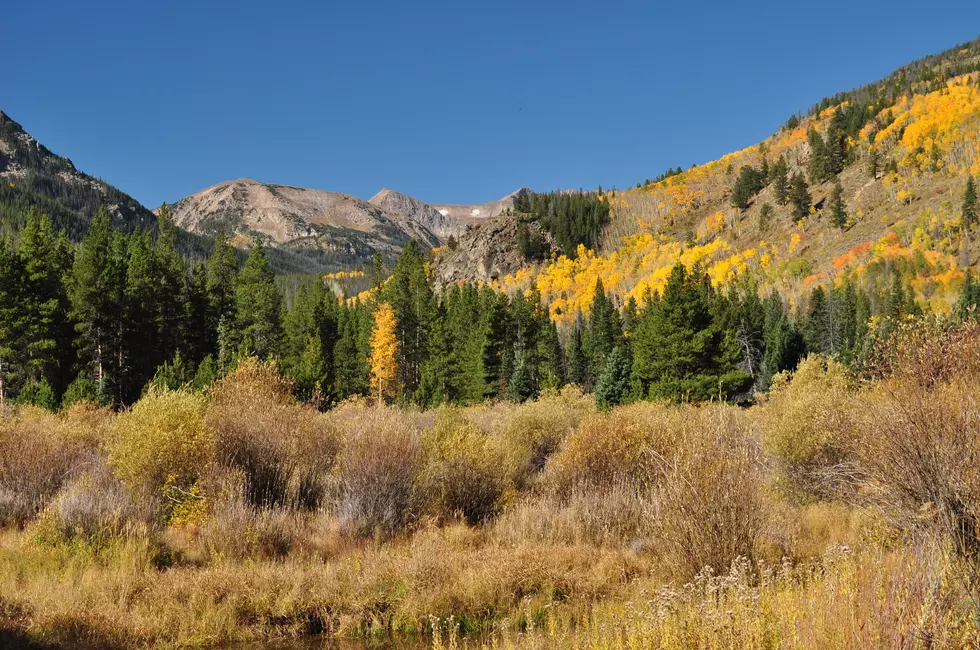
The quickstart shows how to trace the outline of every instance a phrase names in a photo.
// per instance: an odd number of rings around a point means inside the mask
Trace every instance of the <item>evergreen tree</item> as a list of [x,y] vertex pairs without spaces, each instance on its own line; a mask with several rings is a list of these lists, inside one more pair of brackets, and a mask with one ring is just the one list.
[[979,218],[978,213],[977,193],[973,175],[968,176],[963,198],[962,212],[964,223],[968,227],[977,223]]
[[835,183],[831,197],[831,220],[833,225],[842,231],[846,225],[847,217],[847,213],[843,198],[843,189],[839,180]]
[[396,263],[391,276],[382,291],[383,298],[394,310],[397,323],[399,385],[410,395],[414,394],[421,382],[423,364],[428,355],[429,327],[435,312],[436,303],[430,279],[426,273],[423,254],[416,240],[411,240],[404,248]]
[[19,257],[10,248],[9,244],[5,238],[0,238],[0,407],[16,393],[16,386],[22,378],[22,368],[20,364],[20,354],[23,349],[26,314],[24,306],[23,268]]
[[91,222],[74,264],[70,289],[72,320],[76,322],[77,342],[82,361],[88,368],[100,400],[107,401],[113,399],[122,349],[123,313],[123,292],[125,280],[125,244],[121,235],[112,231],[104,209],[100,209]]
[[590,388],[605,366],[607,357],[614,347],[623,343],[623,336],[621,320],[611,300],[606,294],[601,280],[597,280],[594,292],[587,326],[583,336],[583,347],[587,362],[587,373],[586,384]]
[[794,220],[798,222],[809,215],[812,203],[812,199],[806,182],[803,176],[800,172],[796,172],[792,178],[790,186],[790,199],[793,205],[793,214]]
[[810,146],[810,155],[809,170],[810,182],[814,184],[819,184],[826,180],[831,174],[830,164],[828,150],[823,138],[812,126],[808,131],[808,138]]
[[235,310],[234,341],[246,348],[261,359],[274,358],[282,352],[284,337],[282,318],[282,298],[275,284],[275,279],[262,245],[258,244],[250,252],[245,265],[237,279],[235,295]]
[[958,303],[958,312],[961,318],[977,318],[978,314],[978,305],[980,305],[980,283],[977,282],[970,268],[966,268],[964,283]]
[[757,386],[761,390],[768,390],[773,377],[777,373],[795,368],[804,351],[804,345],[802,337],[796,330],[785,310],[782,299],[774,290],[766,299],[764,304],[765,320],[763,330],[764,353]]
[[751,379],[747,374],[734,368],[739,356],[734,341],[725,335],[713,318],[711,302],[714,296],[709,279],[697,266],[689,273],[680,262],[672,269],[662,296],[645,306],[632,339],[633,353],[632,378],[633,390],[638,397],[665,398],[677,401],[702,400],[730,396],[745,388]]
[[732,189],[731,196],[731,202],[732,206],[740,210],[745,210],[748,206],[750,200],[754,196],[763,188],[763,178],[760,172],[751,166],[746,165],[740,168],[740,172]]
[[209,318],[213,328],[217,328],[222,318],[234,318],[236,283],[238,268],[234,249],[223,232],[219,232],[215,239],[214,249],[207,263],[207,289],[211,311]]
[[585,386],[587,370],[587,363],[583,346],[581,330],[580,326],[576,324],[572,331],[567,345],[566,362],[566,374],[568,382],[581,387]]
[[618,405],[624,402],[629,393],[631,378],[631,361],[623,346],[615,346],[609,355],[602,371],[599,376],[596,386],[596,400],[599,407],[605,409]]
[[512,374],[508,383],[507,395],[510,400],[521,403],[534,395],[535,391],[535,383],[531,366],[527,359],[528,355],[522,351],[517,357]]
[[868,151],[867,166],[868,175],[872,180],[876,180],[881,167],[881,156],[879,151],[876,146],[871,146]]
[[789,198],[789,168],[783,155],[780,155],[773,166],[772,175],[772,184],[776,202],[781,206],[786,205]]
[[768,231],[771,225],[773,214],[773,208],[767,201],[761,205],[759,213],[759,228],[762,233]]

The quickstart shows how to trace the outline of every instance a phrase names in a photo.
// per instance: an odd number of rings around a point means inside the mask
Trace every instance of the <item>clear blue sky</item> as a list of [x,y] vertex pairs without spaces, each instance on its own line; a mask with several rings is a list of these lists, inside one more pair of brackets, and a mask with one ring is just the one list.
[[0,33],[0,107],[56,153],[69,156],[80,169],[107,180],[152,208],[221,181],[242,177],[351,193],[366,198],[385,186],[434,202],[479,202],[495,199],[523,185],[538,189],[627,186],[677,164],[687,167],[754,143],[772,133],[792,113],[834,93],[881,77],[908,61],[976,37],[980,31],[980,2],[906,3],[825,2],[769,3],[510,1],[261,2],[213,0],[156,2],[45,1],[5,2]]

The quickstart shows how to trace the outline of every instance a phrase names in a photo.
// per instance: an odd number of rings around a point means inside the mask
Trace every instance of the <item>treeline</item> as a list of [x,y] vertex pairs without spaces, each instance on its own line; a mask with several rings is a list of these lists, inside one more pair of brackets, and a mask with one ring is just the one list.
[[537,193],[531,192],[518,196],[515,203],[515,211],[529,215],[548,231],[565,254],[574,257],[580,244],[589,249],[597,249],[603,227],[609,222],[609,204],[603,198],[601,192],[557,192]]
[[[175,249],[176,228],[164,209],[157,237],[140,229],[127,234],[111,228],[104,210],[98,213],[79,248],[55,230],[50,218],[28,214],[18,245],[0,244],[0,398],[52,407],[85,399],[124,407],[138,399],[149,385],[206,387],[246,357],[277,360],[280,370],[293,379],[297,396],[325,407],[359,394],[424,406],[499,398],[522,401],[571,382],[593,392],[603,406],[646,398],[682,401],[746,399],[768,387],[775,373],[792,368],[806,352],[821,352],[847,362],[859,363],[870,342],[886,335],[901,318],[922,313],[903,274],[895,271],[886,288],[860,287],[849,280],[831,288],[817,287],[794,314],[778,292],[761,293],[748,276],[726,289],[715,288],[701,266],[674,266],[663,290],[619,306],[598,281],[588,315],[580,315],[574,326],[560,333],[535,290],[507,295],[484,286],[461,284],[437,294],[421,247],[410,241],[391,270],[375,269],[368,299],[339,298],[322,278],[297,284],[277,282],[264,248],[255,246],[242,266],[229,242],[220,235],[208,260],[191,265]],[[965,317],[976,313],[980,290],[969,274],[960,311]]]

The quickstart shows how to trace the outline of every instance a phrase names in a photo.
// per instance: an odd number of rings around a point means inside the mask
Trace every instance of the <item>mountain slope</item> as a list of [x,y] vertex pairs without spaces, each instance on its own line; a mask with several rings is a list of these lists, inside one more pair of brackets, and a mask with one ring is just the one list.
[[362,258],[378,251],[389,253],[396,251],[413,238],[426,247],[439,246],[439,238],[418,221],[347,194],[289,186],[265,184],[250,179],[243,179],[218,184],[179,201],[170,207],[176,222],[181,227],[199,234],[212,235],[220,231],[233,233],[249,241],[259,241],[278,248],[310,248]]
[[55,154],[29,134],[16,122],[0,110],[0,209],[0,213],[8,227],[19,228],[17,220],[22,219],[27,207],[32,206],[52,217],[58,227],[66,229],[71,237],[76,240],[82,236],[92,215],[103,205],[115,226],[127,230],[137,227],[154,228],[156,221],[154,215],[137,201],[105,182],[79,171],[69,159]]
[[[510,275],[497,281],[500,288],[513,289],[536,285],[558,321],[571,324],[579,312],[587,313],[597,278],[621,305],[631,297],[642,303],[649,291],[662,290],[671,267],[678,262],[703,264],[716,284],[724,285],[750,275],[763,286],[774,286],[800,306],[816,286],[856,282],[884,301],[897,282],[913,293],[920,306],[947,312],[958,297],[965,270],[980,258],[978,226],[962,222],[961,205],[967,174],[980,175],[980,39],[911,64],[879,82],[821,101],[806,117],[796,116],[765,142],[632,190],[606,193],[613,214],[599,251],[585,250],[573,258],[561,256],[538,271]],[[736,207],[732,196],[742,169],[750,166],[756,173],[783,157],[790,173],[805,176],[811,198],[804,219],[795,219],[793,203],[780,204],[771,180],[749,198],[745,207]],[[844,167],[840,174],[813,178],[814,144],[829,140],[834,123],[847,131]],[[840,181],[846,218],[842,229],[833,224],[831,199],[836,181]],[[771,213],[764,219],[763,206]]]

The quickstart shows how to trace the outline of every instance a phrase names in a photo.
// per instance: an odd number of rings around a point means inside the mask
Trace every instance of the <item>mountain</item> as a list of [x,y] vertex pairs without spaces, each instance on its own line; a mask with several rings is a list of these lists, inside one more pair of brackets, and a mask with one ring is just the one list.
[[137,201],[105,182],[78,170],[70,159],[55,154],[24,130],[21,125],[0,110],[0,209],[5,229],[19,229],[27,209],[32,206],[50,216],[58,227],[65,229],[75,241],[83,236],[91,217],[103,205],[115,226],[127,230],[138,227],[153,228],[156,222],[154,215]]
[[460,234],[457,241],[437,250],[431,265],[433,276],[437,285],[445,286],[458,282],[491,282],[517,273],[533,264],[521,249],[520,238],[522,228],[527,228],[527,236],[543,242],[540,257],[546,259],[560,253],[560,249],[550,234],[536,222],[525,222],[512,215],[502,215],[485,219],[478,225],[469,227]]
[[480,204],[459,205],[445,204],[431,205],[399,192],[387,189],[383,189],[368,201],[393,213],[406,216],[422,224],[446,242],[450,236],[458,237],[465,233],[468,227],[478,225],[490,218],[496,217],[513,210],[518,197],[527,195],[529,190],[522,188],[498,200]]
[[[778,288],[796,307],[806,307],[816,287],[836,291],[848,284],[862,288],[881,305],[911,295],[921,307],[944,313],[955,307],[968,270],[980,257],[980,225],[963,208],[968,176],[980,177],[980,39],[912,63],[877,82],[824,99],[804,114],[794,115],[767,140],[685,170],[673,171],[628,190],[605,192],[612,216],[595,248],[559,256],[542,266],[498,277],[497,286],[513,291],[536,286],[559,323],[572,324],[580,313],[588,313],[597,279],[620,305],[632,298],[642,304],[647,296],[662,290],[672,265],[699,263],[719,287],[750,277],[761,286]],[[800,207],[780,191],[775,163],[785,161],[786,180],[798,177]],[[483,273],[474,268],[463,279],[478,279]],[[840,203],[834,200],[839,182]]]
[[431,248],[440,245],[440,238],[418,220],[347,194],[284,185],[266,184],[246,178],[217,184],[172,204],[171,209],[177,225],[191,232],[208,235],[223,231],[234,233],[246,242],[259,241],[269,246],[281,248],[309,248],[350,256],[351,260],[368,257],[375,251],[386,253],[396,252],[413,237],[425,247]]

